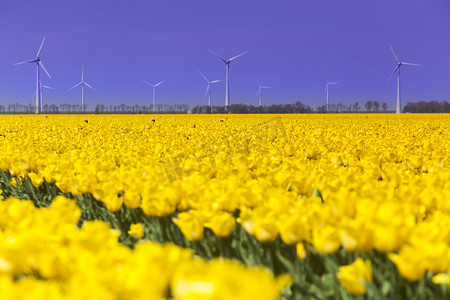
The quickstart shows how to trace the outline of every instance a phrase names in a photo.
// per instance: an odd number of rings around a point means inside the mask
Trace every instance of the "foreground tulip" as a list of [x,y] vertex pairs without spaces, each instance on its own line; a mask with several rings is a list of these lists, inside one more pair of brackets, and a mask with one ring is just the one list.
[[250,269],[237,262],[229,262],[222,259],[216,259],[209,262],[198,261],[194,264],[181,266],[175,275],[171,285],[173,293],[176,299],[181,300],[207,300],[211,299],[220,300],[247,300],[251,299],[266,300],[275,300],[279,298],[281,291],[292,283],[292,278],[287,275],[281,275],[275,278],[272,274],[265,269],[261,268],[254,268]]
[[196,215],[190,212],[185,212],[178,214],[177,218],[172,219],[174,223],[178,226],[183,234],[188,240],[192,242],[200,240],[203,236],[204,230],[203,224],[201,223]]
[[235,218],[230,214],[225,212],[218,212],[207,222],[205,223],[205,227],[207,227],[211,229],[214,233],[216,235],[220,237],[226,237],[230,235],[234,227],[235,222]]
[[331,254],[335,252],[339,249],[341,241],[340,240],[339,231],[335,228],[329,225],[321,227],[316,227],[313,233],[313,244],[317,252],[324,254]]
[[365,285],[372,282],[372,269],[370,260],[365,261],[361,258],[357,258],[353,264],[339,267],[339,271],[337,277],[341,285],[349,292],[354,295],[362,295],[366,293],[366,289]]

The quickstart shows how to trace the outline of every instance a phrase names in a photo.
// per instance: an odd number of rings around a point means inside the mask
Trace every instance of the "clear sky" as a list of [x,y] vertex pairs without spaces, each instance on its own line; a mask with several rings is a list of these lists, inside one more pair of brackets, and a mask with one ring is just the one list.
[[[155,83],[162,80],[168,80],[157,89],[157,102],[171,104],[207,104],[204,94],[206,83],[197,70],[201,70],[210,80],[225,79],[225,64],[208,52],[208,48],[225,57],[232,57],[244,51],[250,51],[230,64],[230,87],[231,103],[244,103],[257,105],[256,92],[258,88],[256,79],[274,88],[264,90],[263,99],[264,104],[303,102],[314,107],[325,104],[323,71],[330,81],[341,82],[330,89],[330,103],[363,103],[371,99],[388,103],[391,109],[395,109],[396,81],[387,82],[396,64],[388,45],[391,43],[400,59],[407,62],[420,63],[422,67],[405,66],[402,70],[402,102],[426,100],[450,101],[450,1],[446,0],[274,0],[270,1],[230,0],[111,0],[107,1],[85,0],[71,1],[67,0],[13,1],[0,0],[0,104],[16,103],[34,104],[35,76],[34,65],[12,65],[17,62],[34,58],[44,35],[48,36],[40,57],[53,79],[42,76],[44,84],[56,88],[44,91],[44,104],[81,103],[80,89],[67,90],[80,81],[81,65],[85,64],[85,80],[97,90],[86,90],[86,101],[90,108],[97,104],[151,104],[152,90],[141,79]],[[224,105],[225,83],[221,82],[213,86],[213,105]]]

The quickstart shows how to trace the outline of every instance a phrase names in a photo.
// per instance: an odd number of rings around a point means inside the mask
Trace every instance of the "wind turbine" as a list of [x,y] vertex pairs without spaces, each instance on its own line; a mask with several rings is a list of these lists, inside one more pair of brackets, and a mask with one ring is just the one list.
[[208,101],[208,105],[210,108],[211,112],[212,112],[211,95],[211,85],[215,83],[221,82],[223,80],[217,80],[209,81],[204,74],[200,71],[199,72],[201,75],[205,80],[208,83],[207,86],[205,93],[205,97],[209,91]]
[[329,109],[329,86],[332,85],[340,84],[337,82],[329,82],[323,73],[322,71],[322,74],[326,82],[327,83],[325,88],[326,94],[326,109],[327,113]]
[[226,67],[226,85],[225,104],[225,109],[228,110],[230,102],[229,99],[229,66],[231,62],[232,61],[243,55],[247,53],[249,51],[246,51],[240,54],[229,59],[226,59],[220,56],[214,52],[210,50],[208,51],[219,58],[225,63]]
[[36,73],[37,74],[36,81],[36,108],[35,113],[39,115],[41,108],[41,93],[39,92],[40,88],[40,66],[51,80],[50,75],[45,68],[40,58],[40,54],[46,37],[44,36],[40,47],[37,53],[36,58],[29,60],[17,63],[14,64],[17,65],[29,63],[36,63],[36,68],[37,66]]
[[262,104],[262,89],[267,88],[273,88],[269,86],[265,86],[261,85],[259,81],[257,79],[257,83],[259,87],[259,88],[256,94],[257,97],[259,94],[259,105],[261,108]]
[[391,50],[393,54],[396,61],[397,65],[390,77],[389,80],[390,81],[395,73],[396,71],[397,73],[397,95],[396,112],[397,114],[401,113],[401,106],[400,87],[400,69],[402,65],[418,66],[422,66],[419,64],[403,62],[399,61],[399,60],[392,47],[390,43],[389,45]]
[[155,94],[156,96],[155,90],[156,92],[156,87],[157,87],[166,81],[167,80],[164,80],[156,84],[154,84],[154,85],[144,80],[141,80],[145,83],[148,84],[148,85],[153,87],[153,107],[152,111],[155,112],[156,110],[156,98]]
[[[39,91],[41,95],[40,96],[40,110],[42,113],[43,109],[43,92],[44,88],[49,89],[55,89],[49,86],[42,85],[42,83],[40,80],[40,86]],[[35,96],[36,92],[32,95]]]
[[84,87],[86,86],[94,90],[95,90],[93,87],[84,81],[84,64],[82,67],[81,80],[81,82],[80,82],[71,88],[70,87],[69,91],[80,85],[81,85],[82,89],[82,111],[84,114],[85,110],[85,106],[86,108],[85,101],[85,91]]

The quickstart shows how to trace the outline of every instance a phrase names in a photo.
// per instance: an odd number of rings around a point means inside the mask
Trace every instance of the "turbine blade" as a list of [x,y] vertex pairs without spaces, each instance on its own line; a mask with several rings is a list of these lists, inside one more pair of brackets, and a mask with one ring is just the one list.
[[339,84],[339,82],[329,82],[329,84]]
[[389,82],[397,71],[398,69],[399,71],[400,65],[398,64],[389,78],[388,81]]
[[390,43],[389,46],[394,56],[396,61],[399,62],[399,60],[393,49],[393,48]]
[[261,88],[260,86],[255,96],[256,98],[261,92]]
[[75,85],[71,88],[67,91],[69,91],[75,88],[83,83],[84,82],[79,82],[79,83]]
[[324,79],[327,83],[328,85],[328,81],[326,77],[323,72],[322,70],[321,73]]
[[142,80],[143,82],[150,86],[154,87],[155,86],[150,83],[144,80]]
[[228,61],[211,50],[209,48],[208,51],[219,58],[224,62],[226,63]]
[[40,66],[44,71],[51,80],[52,78],[45,68],[42,62],[43,61],[39,61],[39,64]]
[[210,88],[210,83],[208,83],[204,96],[205,97],[206,97],[208,92]]
[[261,86],[261,88],[273,88],[270,86]]
[[82,75],[81,78],[82,76],[82,81],[84,81],[84,65],[82,65]]
[[256,79],[258,86],[261,87],[261,85],[259,81],[257,80],[259,79]]
[[13,65],[19,65],[27,63],[33,63],[37,61],[36,59],[31,59],[33,60],[29,60],[16,63]]
[[228,61],[230,61],[230,62],[247,53],[249,52],[247,51],[246,51],[242,53],[229,59]]
[[42,86],[42,88],[51,89],[55,89],[53,87],[47,86],[43,85],[45,86]]
[[423,66],[420,64],[410,63],[402,62],[400,62],[404,65],[417,66]]
[[94,90],[96,89],[92,87],[92,86],[85,82],[83,82],[85,85]]
[[43,47],[44,42],[46,38],[46,37],[45,35],[42,41],[41,45],[37,53],[36,57],[39,58],[41,51]]
[[154,87],[156,87],[160,85],[166,81],[167,80],[164,80],[154,85]]
[[224,80],[216,80],[209,82],[212,84],[217,83],[222,81]]
[[200,71],[199,72],[204,79],[209,83],[209,81],[204,74]]

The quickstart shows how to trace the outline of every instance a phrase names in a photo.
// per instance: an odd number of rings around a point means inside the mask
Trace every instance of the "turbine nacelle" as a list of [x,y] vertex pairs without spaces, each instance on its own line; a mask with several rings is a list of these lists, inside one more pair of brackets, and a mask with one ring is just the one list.
[[396,61],[397,65],[395,68],[388,81],[390,81],[395,73],[398,72],[400,72],[400,68],[402,65],[417,66],[421,66],[421,64],[412,63],[404,62],[400,61],[398,57],[393,49],[393,48],[390,43],[389,46]]

